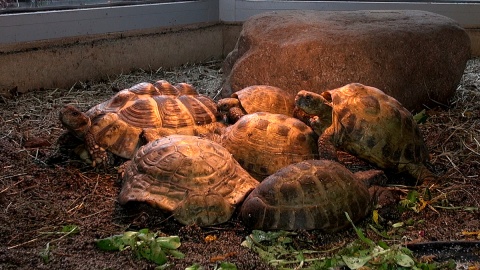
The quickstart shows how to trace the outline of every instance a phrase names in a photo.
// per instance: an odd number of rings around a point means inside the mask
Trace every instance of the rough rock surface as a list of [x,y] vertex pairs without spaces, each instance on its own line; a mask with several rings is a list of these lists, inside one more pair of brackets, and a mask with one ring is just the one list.
[[252,17],[245,22],[235,49],[228,56],[224,65],[225,80],[221,94],[225,97],[236,91],[255,84],[268,84],[295,93],[302,89],[319,92],[340,87],[352,82],[357,82],[378,88],[397,99],[409,110],[419,110],[425,105],[448,104],[459,82],[470,54],[470,40],[466,32],[454,21],[444,16],[429,12],[410,10],[392,11],[310,11],[293,11],[269,12]]

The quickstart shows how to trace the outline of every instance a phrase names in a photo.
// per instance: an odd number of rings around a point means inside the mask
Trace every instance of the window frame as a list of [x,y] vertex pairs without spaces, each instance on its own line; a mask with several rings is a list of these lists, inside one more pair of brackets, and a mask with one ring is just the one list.
[[94,7],[90,8],[63,10],[40,11],[36,12],[3,14],[0,15],[0,44],[26,42],[80,36],[149,29],[161,27],[170,27],[200,23],[217,22],[219,17],[218,0],[199,0],[179,2],[138,4],[127,6]]

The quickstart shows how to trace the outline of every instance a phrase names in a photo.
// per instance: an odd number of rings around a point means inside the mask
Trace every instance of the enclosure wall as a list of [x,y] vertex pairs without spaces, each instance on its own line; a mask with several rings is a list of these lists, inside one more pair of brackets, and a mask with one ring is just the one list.
[[[276,9],[290,9],[292,4],[288,2],[225,0],[201,0],[191,2],[187,1],[177,4],[182,6],[159,6],[157,10],[147,6],[132,7],[141,14],[139,18],[119,9],[110,10],[107,14],[94,10],[88,15],[94,22],[73,13],[69,16],[63,17],[58,15],[50,17],[48,13],[38,14],[34,13],[28,20],[19,20],[0,16],[0,95],[44,88],[67,88],[79,81],[96,80],[137,69],[152,70],[176,66],[190,62],[197,62],[213,59],[223,59],[234,47],[241,29],[241,23],[250,16],[261,12]],[[472,44],[472,56],[480,56],[480,16],[469,16],[470,13],[478,14],[480,6],[435,6],[437,12],[456,18],[469,34]],[[330,9],[340,8],[344,9],[361,8],[357,3],[349,2],[348,7],[336,2],[334,6],[322,6],[317,3],[315,7]],[[310,8],[311,2],[303,1],[295,7],[302,8]],[[416,4],[409,3],[405,7],[414,8]],[[467,14],[468,20],[462,18],[461,14]],[[58,26],[66,21],[68,26]],[[363,6],[370,9],[374,6]],[[123,32],[119,29],[130,29]],[[101,34],[104,30],[109,34]],[[56,35],[64,36],[56,39]],[[119,19],[122,23],[115,24]]]
[[115,74],[127,73],[135,69],[151,70],[176,66],[190,62],[199,62],[211,59],[220,59],[224,56],[223,39],[224,26],[217,24],[203,24],[178,28],[145,30],[119,34],[98,35],[86,37],[79,37],[28,43],[15,46],[0,46],[0,78],[0,94],[7,95],[11,92],[22,92],[42,88],[67,88],[79,81],[103,79]]

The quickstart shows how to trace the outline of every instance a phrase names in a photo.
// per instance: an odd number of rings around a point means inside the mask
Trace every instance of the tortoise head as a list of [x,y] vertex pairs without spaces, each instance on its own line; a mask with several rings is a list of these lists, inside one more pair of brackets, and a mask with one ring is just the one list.
[[224,122],[229,123],[235,123],[244,114],[242,109],[241,106],[239,99],[234,97],[230,97],[232,98],[226,98],[220,99],[217,103],[217,107],[218,111],[223,119]]
[[[302,113],[296,113],[301,115],[308,116],[309,118],[315,117],[315,121],[319,122],[315,123],[320,125],[319,129],[323,130],[331,125],[332,119],[332,111],[331,98],[329,92],[324,92],[320,94],[308,91],[302,90],[297,93],[295,98],[295,102],[296,108]],[[310,125],[313,121],[310,119]]]
[[83,139],[85,134],[89,129],[91,125],[91,120],[86,114],[82,112],[77,108],[71,105],[67,105],[59,112],[59,118],[63,126],[69,131],[79,138]]
[[297,93],[295,100],[295,104],[299,109],[303,110],[306,114],[321,116],[327,113],[331,116],[331,110],[332,112],[331,104],[331,100],[328,99],[329,93],[316,94],[318,93],[302,90]]
[[231,98],[226,98],[220,99],[217,103],[218,110],[222,113],[227,113],[231,108],[236,107],[240,107],[240,102],[237,98],[233,98],[233,97]]

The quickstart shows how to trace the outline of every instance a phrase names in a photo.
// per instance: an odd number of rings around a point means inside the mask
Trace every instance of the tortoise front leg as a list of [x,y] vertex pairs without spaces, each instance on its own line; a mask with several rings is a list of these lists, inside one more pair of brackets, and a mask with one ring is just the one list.
[[406,164],[405,168],[408,173],[415,178],[416,178],[417,181],[415,185],[420,185],[422,184],[427,185],[434,184],[438,182],[438,177],[432,172],[424,165],[423,164],[419,164],[409,163],[410,164]]
[[321,122],[322,120],[317,116],[312,116],[309,121],[310,126],[314,131],[318,136],[319,134],[318,144],[319,158],[338,161],[337,150],[333,142],[334,128],[333,126],[330,126],[323,131],[323,126]]
[[92,164],[92,160],[91,159],[90,154],[86,148],[85,144],[81,144],[83,145],[79,145],[73,149],[74,153],[85,163],[89,164],[90,165]]
[[319,156],[322,159],[326,159],[331,160],[338,161],[337,150],[333,142],[333,138],[334,132],[333,127],[329,127],[321,134],[318,140],[318,144]]
[[232,107],[228,112],[227,116],[228,122],[229,124],[233,124],[237,122],[239,119],[245,115],[245,112],[239,107]]
[[106,168],[114,163],[114,159],[112,155],[107,152],[104,148],[100,146],[96,143],[94,135],[90,132],[85,133],[85,145],[90,155],[92,163],[91,162],[92,167],[97,167],[95,166],[99,165],[104,168]]

